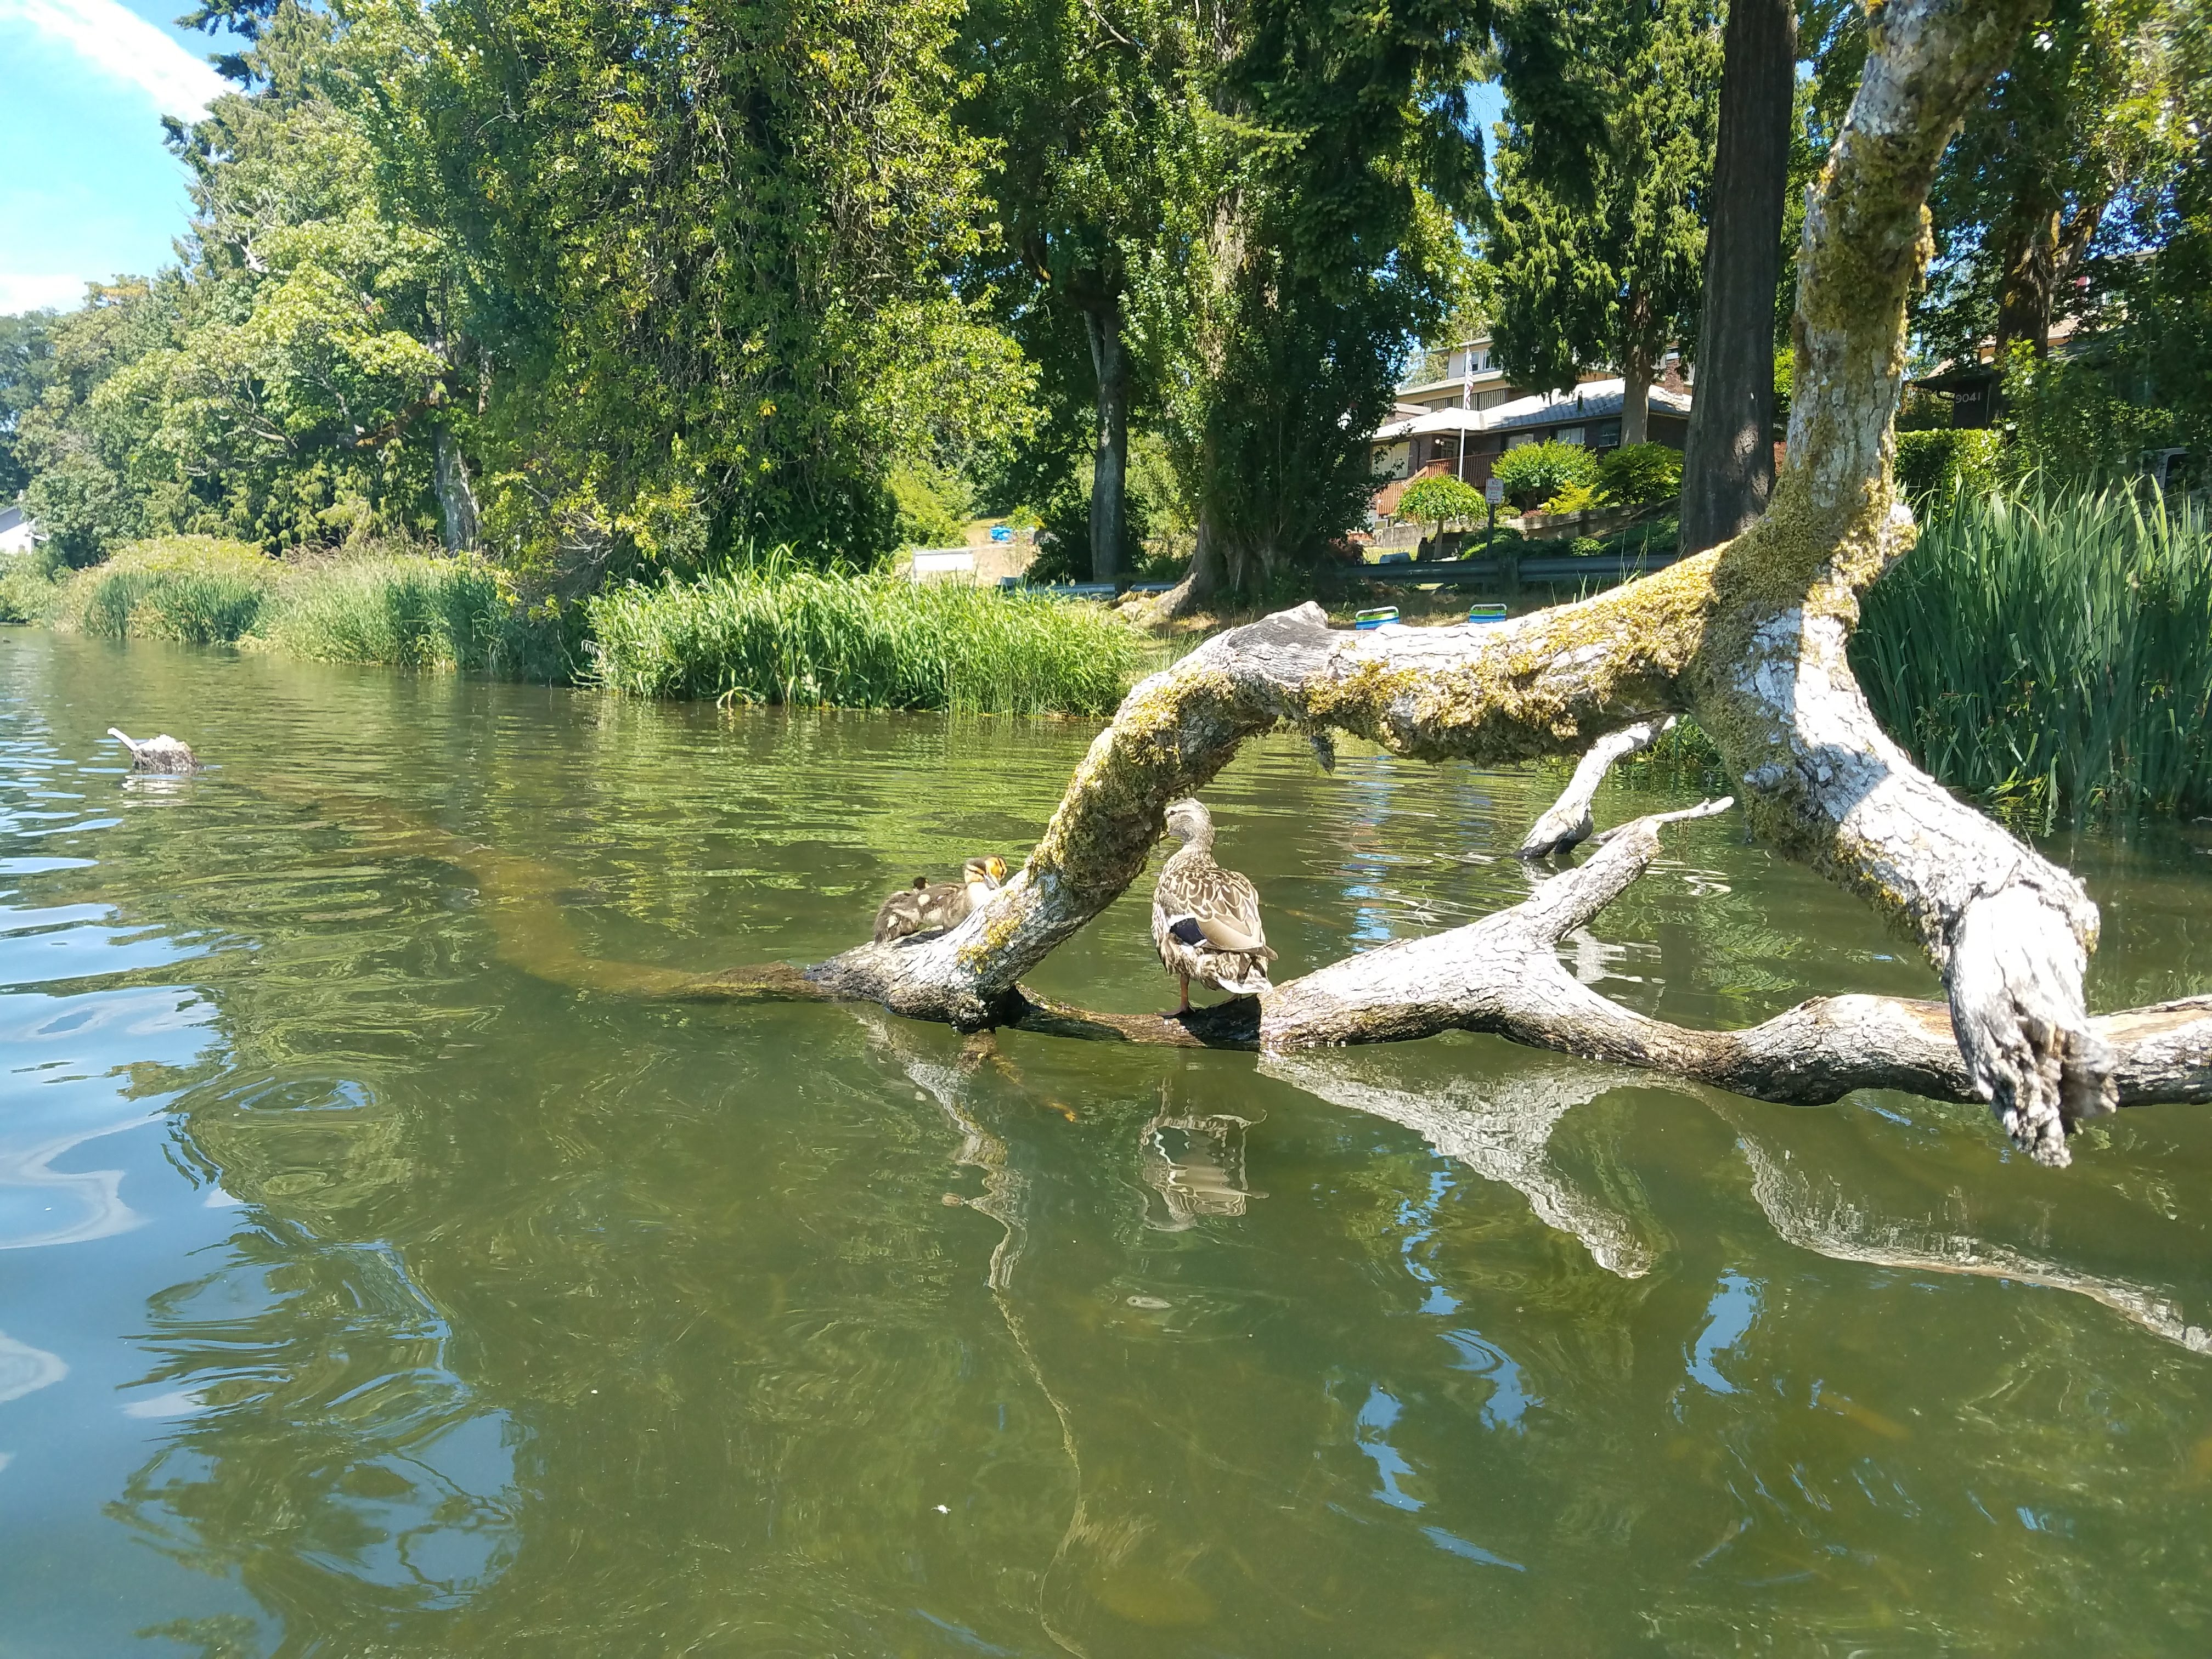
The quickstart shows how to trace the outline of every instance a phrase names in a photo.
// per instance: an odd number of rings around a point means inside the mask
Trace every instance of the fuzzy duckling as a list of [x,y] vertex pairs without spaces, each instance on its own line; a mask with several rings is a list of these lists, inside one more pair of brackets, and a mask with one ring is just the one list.
[[1152,935],[1163,963],[1182,983],[1180,1013],[1190,1011],[1189,986],[1193,979],[1236,995],[1254,995],[1272,989],[1265,966],[1279,954],[1266,944],[1256,890],[1247,877],[1218,866],[1212,855],[1214,830],[1207,810],[1194,798],[1171,802],[1166,811],[1166,832],[1184,843],[1168,860],[1157,881],[1152,908]]
[[918,876],[911,887],[888,896],[876,915],[873,942],[884,944],[925,932],[948,930],[958,925],[1004,884],[1007,869],[1002,858],[994,855],[966,860],[960,882],[931,884]]

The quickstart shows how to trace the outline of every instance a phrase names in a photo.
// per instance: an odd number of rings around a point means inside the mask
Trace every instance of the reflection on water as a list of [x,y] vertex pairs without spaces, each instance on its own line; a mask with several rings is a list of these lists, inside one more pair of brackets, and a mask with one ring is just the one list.
[[[665,993],[732,964],[816,960],[862,935],[883,890],[1033,837],[1090,732],[1071,725],[641,708],[583,695],[10,634],[0,651],[0,1650],[15,1655],[1255,1654],[2201,1651],[2212,1613],[2212,1262],[2205,1206],[2212,1130],[2189,1108],[2133,1112],[2094,1127],[2070,1172],[2019,1162],[1978,1112],[1872,1093],[1823,1110],[1786,1109],[1470,1037],[1276,1059],[960,1035],[860,1008],[670,1000]],[[1512,848],[1556,778],[1403,766],[1346,747],[1332,777],[1292,741],[1259,745],[1210,790],[1227,861],[1255,875],[1292,965],[1469,920],[1526,891]],[[1687,1023],[1745,1023],[1815,992],[1927,993],[1930,978],[1857,906],[1715,823],[1680,825],[1652,874],[1563,951],[1580,976],[1636,1007]],[[2212,983],[2208,837],[2166,830],[2059,846],[2105,903],[2104,1006]],[[1039,989],[1093,1006],[1147,1009],[1159,995],[1141,888],[1039,970]],[[160,790],[124,786],[107,725],[185,734],[218,769]],[[1627,781],[1599,804],[1606,817],[1650,805]]]

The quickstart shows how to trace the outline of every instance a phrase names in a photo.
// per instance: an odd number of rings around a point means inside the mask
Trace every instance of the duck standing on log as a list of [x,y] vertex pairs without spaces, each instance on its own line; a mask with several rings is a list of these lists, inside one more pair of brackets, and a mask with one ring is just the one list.
[[1152,935],[1162,962],[1181,981],[1180,1013],[1190,1011],[1189,986],[1193,979],[1236,995],[1253,995],[1272,989],[1265,966],[1279,954],[1266,944],[1256,888],[1245,876],[1217,865],[1212,855],[1214,829],[1207,808],[1193,798],[1172,802],[1166,810],[1166,831],[1184,844],[1169,858],[1157,882],[1152,907]]
[[1007,869],[1002,858],[993,855],[965,861],[960,882],[933,884],[918,876],[910,888],[894,893],[884,902],[876,916],[872,940],[883,945],[923,932],[947,930],[960,924],[1004,884]]

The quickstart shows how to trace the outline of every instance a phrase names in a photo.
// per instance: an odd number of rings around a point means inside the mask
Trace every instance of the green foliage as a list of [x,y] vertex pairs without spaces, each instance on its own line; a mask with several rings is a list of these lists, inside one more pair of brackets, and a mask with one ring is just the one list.
[[59,608],[65,591],[42,550],[0,556],[0,624],[40,624],[50,622]]
[[[1655,0],[1655,4],[1614,10],[1589,9],[1547,19],[1563,39],[1559,75],[1581,97],[1563,107],[1556,88],[1510,100],[1496,159],[1495,188],[1484,218],[1486,258],[1497,270],[1496,353],[1520,386],[1568,389],[1587,368],[1637,365],[1647,380],[1670,342],[1693,335],[1702,290],[1705,204],[1713,164],[1722,52],[1718,9],[1708,0]],[[1577,143],[1593,108],[1603,125],[1600,142]]]
[[21,425],[23,416],[40,403],[51,374],[51,331],[54,319],[50,312],[36,312],[14,316],[0,316],[0,506],[12,502],[29,481],[32,469],[21,450]]
[[2173,414],[2135,395],[2148,389],[2106,355],[2038,361],[2022,343],[2008,355],[2003,384],[2004,421],[2010,436],[2001,462],[2008,476],[2021,479],[2035,473],[2054,489],[2123,478],[2141,471],[2151,451],[2179,441],[2183,434]]
[[456,669],[535,680],[568,677],[558,614],[526,614],[501,584],[496,572],[481,560],[388,555],[332,561],[286,577],[271,614],[258,629],[259,643],[271,650],[317,660]]
[[1622,507],[1638,507],[1679,498],[1681,490],[1683,453],[1662,443],[1647,443],[1616,447],[1598,458],[1597,483],[1599,490],[1607,503]]
[[1100,609],[1034,594],[948,582],[916,584],[884,574],[854,574],[799,568],[784,551],[695,584],[614,587],[587,602],[600,682],[638,697],[714,697],[749,703],[1100,714],[1115,707],[1144,659],[1140,637]]
[[1942,428],[1898,432],[1894,467],[1898,489],[1917,510],[1924,510],[1929,503],[1947,503],[1955,493],[1976,499],[1989,495],[1998,484],[1998,465],[2002,434],[1994,429]]
[[1434,523],[1440,532],[1446,523],[1471,521],[1486,517],[1487,503],[1482,491],[1452,477],[1433,477],[1416,480],[1400,496],[1396,509],[1397,516],[1416,521]]
[[210,537],[155,538],[126,545],[106,562],[80,571],[70,581],[56,610],[58,621],[97,637],[163,639],[191,644],[234,643],[253,629],[273,592],[279,571],[276,564],[250,545]]
[[2212,811],[2212,524],[2203,505],[2118,488],[1954,498],[1925,528],[1915,550],[1867,594],[1851,661],[1881,721],[1939,780],[2048,825],[2058,817],[2141,810],[2197,816]]
[[2083,262],[2099,251],[2134,253],[2142,245],[2129,221],[2135,198],[2156,190],[2176,161],[2174,57],[2166,37],[2188,8],[2174,0],[2069,0],[2035,12],[2007,67],[1947,151],[1929,198],[1938,255],[1915,323],[1932,350],[1964,361],[1991,338],[2001,354],[2017,340],[2040,352],[2052,320],[2073,309],[2072,294]]
[[497,366],[478,430],[487,541],[520,571],[586,586],[634,560],[665,562],[661,526],[691,538],[704,526],[710,558],[767,533],[865,561],[890,549],[897,532],[885,458],[912,455],[951,467],[1006,437],[1024,419],[1030,374],[1016,347],[952,282],[981,246],[984,143],[954,126],[956,0],[657,10],[619,0],[373,1],[355,11],[351,81],[394,199],[452,238],[479,301],[468,327]]
[[896,537],[901,547],[946,548],[963,544],[966,527],[966,493],[957,478],[925,463],[907,460],[893,467],[887,481],[896,506]]
[[205,536],[147,539],[125,548],[107,562],[77,573],[58,599],[55,620],[98,637],[164,639],[190,644],[233,644],[322,661],[466,670],[521,678],[566,678],[575,652],[573,617],[546,606],[526,611],[483,561],[386,551],[288,566],[247,544]]
[[1574,483],[1565,485],[1542,505],[1547,514],[1562,515],[1585,512],[1600,506],[1601,498],[1599,489],[1595,483]]
[[1598,464],[1587,447],[1548,441],[1508,448],[1492,462],[1492,473],[1514,503],[1526,512],[1558,495],[1564,489],[1573,485],[1595,486],[1599,479]]

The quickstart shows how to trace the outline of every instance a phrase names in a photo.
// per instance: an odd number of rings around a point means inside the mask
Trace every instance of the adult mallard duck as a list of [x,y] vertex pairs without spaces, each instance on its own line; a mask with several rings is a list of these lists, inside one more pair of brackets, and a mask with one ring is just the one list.
[[1255,994],[1272,989],[1265,965],[1278,956],[1266,943],[1256,890],[1245,876],[1220,867],[1212,858],[1213,828],[1208,811],[1194,798],[1172,802],[1166,811],[1166,833],[1184,842],[1164,866],[1156,885],[1152,909],[1152,934],[1163,964],[1182,981],[1180,1012],[1190,1010],[1189,985],[1194,979],[1238,996]]
[[955,927],[1003,885],[1007,872],[1004,860],[996,855],[967,860],[959,882],[933,884],[917,876],[912,886],[888,896],[876,915],[873,940],[881,945],[921,933]]

